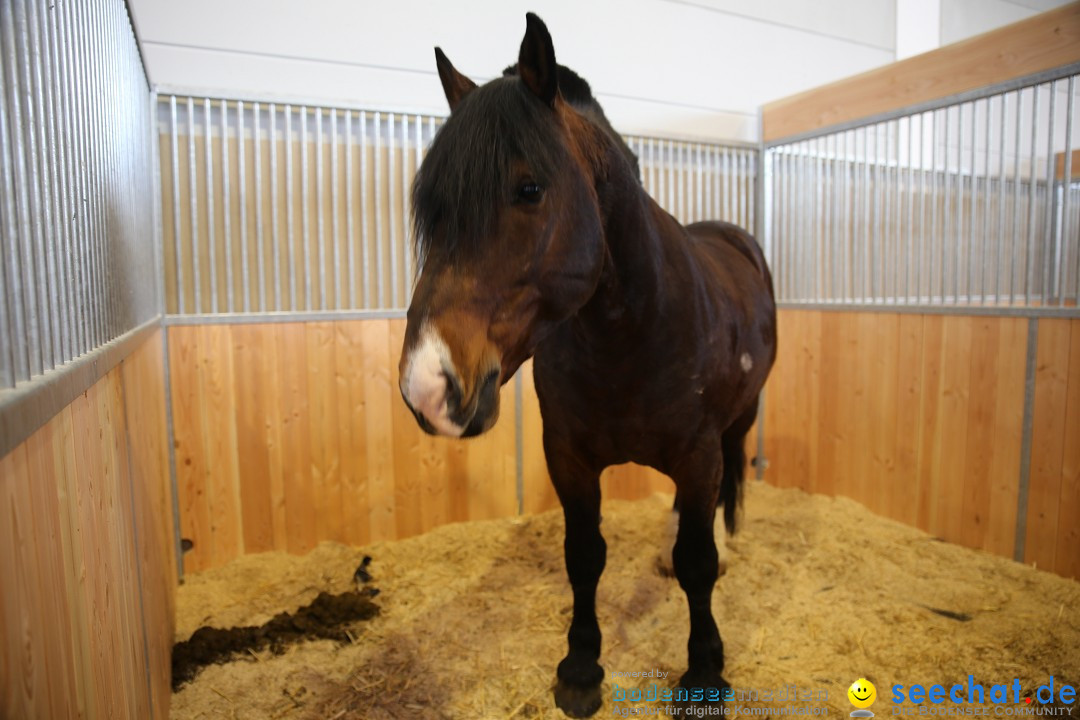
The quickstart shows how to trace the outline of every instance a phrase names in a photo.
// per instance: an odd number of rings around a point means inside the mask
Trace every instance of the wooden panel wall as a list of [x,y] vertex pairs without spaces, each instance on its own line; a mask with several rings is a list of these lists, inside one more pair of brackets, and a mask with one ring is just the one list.
[[276,550],[303,553],[324,539],[354,544],[412,536],[447,522],[510,516],[517,512],[513,384],[502,388],[500,421],[491,433],[465,442],[431,437],[422,432],[399,396],[397,366],[405,328],[404,319],[175,327],[169,329],[170,372],[182,536],[192,539],[195,547],[185,555],[185,571],[217,566],[243,553]]
[[[1014,554],[1019,490],[1028,318],[782,310],[779,317],[780,355],[766,390],[765,451],[769,464],[764,478],[776,485],[853,498],[877,513],[916,526],[949,541],[1010,557]],[[1025,559],[1067,576],[1080,577],[1080,455],[1080,320],[1040,320]]]
[[1080,3],[1074,3],[982,35],[767,104],[762,108],[763,140],[770,141],[928,101],[1070,64],[1080,61]]
[[173,599],[175,576],[167,464],[161,335],[155,332],[143,345],[0,462],[0,574],[5,585],[0,597],[0,716],[7,718],[167,718],[170,698],[169,655],[173,634]]

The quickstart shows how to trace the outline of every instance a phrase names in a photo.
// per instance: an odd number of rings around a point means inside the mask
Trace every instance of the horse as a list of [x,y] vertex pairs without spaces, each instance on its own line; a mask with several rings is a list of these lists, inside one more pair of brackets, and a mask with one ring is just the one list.
[[775,304],[769,267],[752,235],[726,222],[701,222],[683,227],[643,191],[632,155],[608,124],[563,96],[551,35],[543,21],[529,13],[516,70],[480,86],[456,70],[441,49],[435,47],[436,67],[451,112],[418,170],[412,189],[413,230],[419,264],[399,366],[401,395],[425,432],[454,437],[473,437],[491,429],[499,415],[499,389],[530,356],[543,423],[542,440],[549,473],[565,518],[564,557],[574,603],[566,655],[557,666],[553,700],[568,716],[588,717],[602,705],[601,633],[595,610],[596,586],[606,563],[606,545],[600,530],[600,474],[605,467],[630,461],[657,469],[674,480],[678,525],[672,555],[673,570],[689,604],[688,668],[679,681],[677,697],[717,702],[725,690],[723,644],[711,610],[711,597],[718,574],[716,524],[720,507],[728,531],[733,533],[745,466],[744,439],[755,419],[760,392],[776,356]]

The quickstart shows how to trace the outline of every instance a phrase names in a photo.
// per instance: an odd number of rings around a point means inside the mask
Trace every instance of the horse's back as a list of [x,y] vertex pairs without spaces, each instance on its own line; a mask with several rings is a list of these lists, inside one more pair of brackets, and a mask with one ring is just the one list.
[[733,251],[741,255],[764,280],[771,296],[772,292],[771,276],[762,250],[752,235],[740,226],[732,223],[720,221],[702,221],[685,226],[689,235],[710,249],[710,254],[721,260],[726,259]]

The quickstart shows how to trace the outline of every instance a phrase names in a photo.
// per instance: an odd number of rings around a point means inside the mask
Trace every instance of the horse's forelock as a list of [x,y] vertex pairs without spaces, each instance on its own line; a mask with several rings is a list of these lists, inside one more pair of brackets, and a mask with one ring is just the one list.
[[493,231],[501,208],[513,200],[515,167],[523,162],[538,183],[547,184],[554,178],[565,155],[559,135],[557,118],[551,110],[535,99],[515,76],[494,80],[466,96],[438,132],[415,178],[412,191],[413,228],[418,256],[423,260],[437,240],[454,252],[470,241],[483,238]]

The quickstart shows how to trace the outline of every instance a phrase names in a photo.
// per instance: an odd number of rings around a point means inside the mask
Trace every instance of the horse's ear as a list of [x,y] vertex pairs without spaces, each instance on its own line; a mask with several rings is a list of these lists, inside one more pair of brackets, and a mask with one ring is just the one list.
[[537,97],[550,106],[554,105],[555,98],[558,92],[557,68],[551,36],[544,22],[533,13],[526,13],[527,27],[519,52],[518,71],[525,84]]
[[464,96],[477,87],[474,82],[457,71],[439,47],[435,47],[435,54],[438,73],[452,113]]

